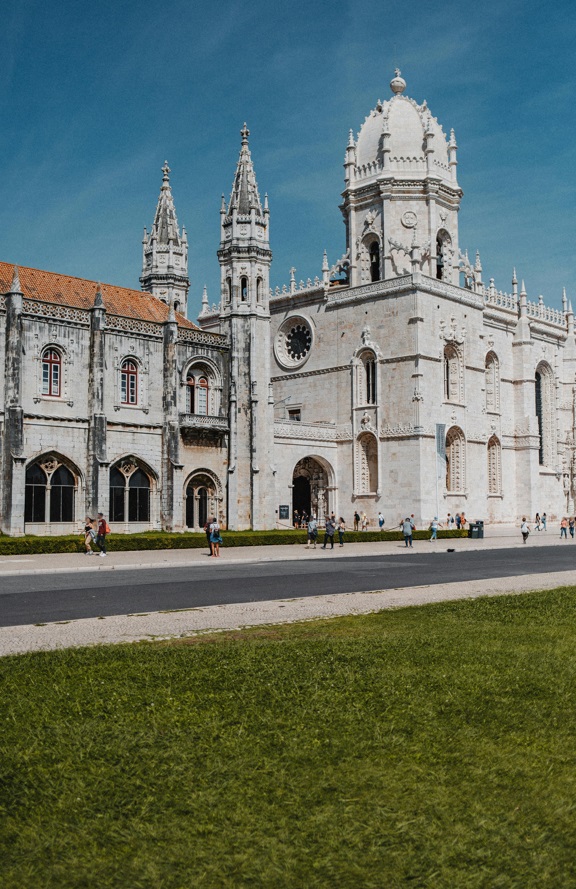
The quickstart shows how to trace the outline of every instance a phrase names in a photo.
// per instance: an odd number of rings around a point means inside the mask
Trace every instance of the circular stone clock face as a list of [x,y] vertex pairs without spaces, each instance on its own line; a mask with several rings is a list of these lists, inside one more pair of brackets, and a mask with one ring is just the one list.
[[416,226],[417,220],[417,214],[412,211],[406,211],[403,215],[401,219],[402,224],[407,228],[412,228]]
[[313,333],[312,328],[308,320],[300,316],[287,318],[279,329],[275,339],[274,347],[275,357],[280,365],[290,369],[301,365],[308,359],[313,343]]

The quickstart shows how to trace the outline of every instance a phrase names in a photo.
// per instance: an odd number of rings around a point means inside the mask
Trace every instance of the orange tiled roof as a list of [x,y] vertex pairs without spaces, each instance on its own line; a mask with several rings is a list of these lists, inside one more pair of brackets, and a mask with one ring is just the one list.
[[[98,284],[93,281],[30,268],[18,267],[21,289],[25,298],[61,305],[85,309],[92,308]],[[167,320],[169,309],[160,299],[148,293],[101,283],[100,287],[106,312],[113,315],[160,323]],[[0,262],[0,293],[8,293],[12,283],[14,266],[8,263]],[[177,323],[181,327],[192,329],[200,329],[181,314],[176,312]]]

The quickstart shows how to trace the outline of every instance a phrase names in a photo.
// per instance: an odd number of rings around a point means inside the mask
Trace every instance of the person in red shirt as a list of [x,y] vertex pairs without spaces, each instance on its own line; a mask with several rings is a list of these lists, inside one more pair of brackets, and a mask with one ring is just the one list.
[[95,541],[100,550],[100,556],[103,557],[107,556],[106,549],[106,536],[109,532],[109,527],[104,517],[103,513],[98,513],[98,520],[96,541]]

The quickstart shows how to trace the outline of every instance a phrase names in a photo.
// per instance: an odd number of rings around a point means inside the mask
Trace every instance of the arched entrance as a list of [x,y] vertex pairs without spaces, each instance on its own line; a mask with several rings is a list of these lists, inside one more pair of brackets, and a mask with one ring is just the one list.
[[316,458],[308,457],[301,460],[296,464],[293,474],[293,514],[296,509],[301,514],[303,509],[310,515],[315,515],[320,523],[324,521],[326,517],[335,506],[329,501],[332,494],[331,480],[332,472],[330,467]]
[[218,512],[219,501],[218,490],[215,480],[205,472],[198,472],[190,478],[185,491],[185,523],[187,528],[202,530],[208,520],[215,516],[222,522],[222,517]]

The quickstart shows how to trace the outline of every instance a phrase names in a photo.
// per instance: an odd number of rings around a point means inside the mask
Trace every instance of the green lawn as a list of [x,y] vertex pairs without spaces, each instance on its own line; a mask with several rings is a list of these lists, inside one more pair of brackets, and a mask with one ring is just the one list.
[[576,589],[428,606],[349,618],[162,643],[75,650],[0,659],[0,884],[3,889],[64,889],[71,887],[150,889],[265,887],[269,889],[391,889],[408,886],[435,889],[569,889],[576,886]]

